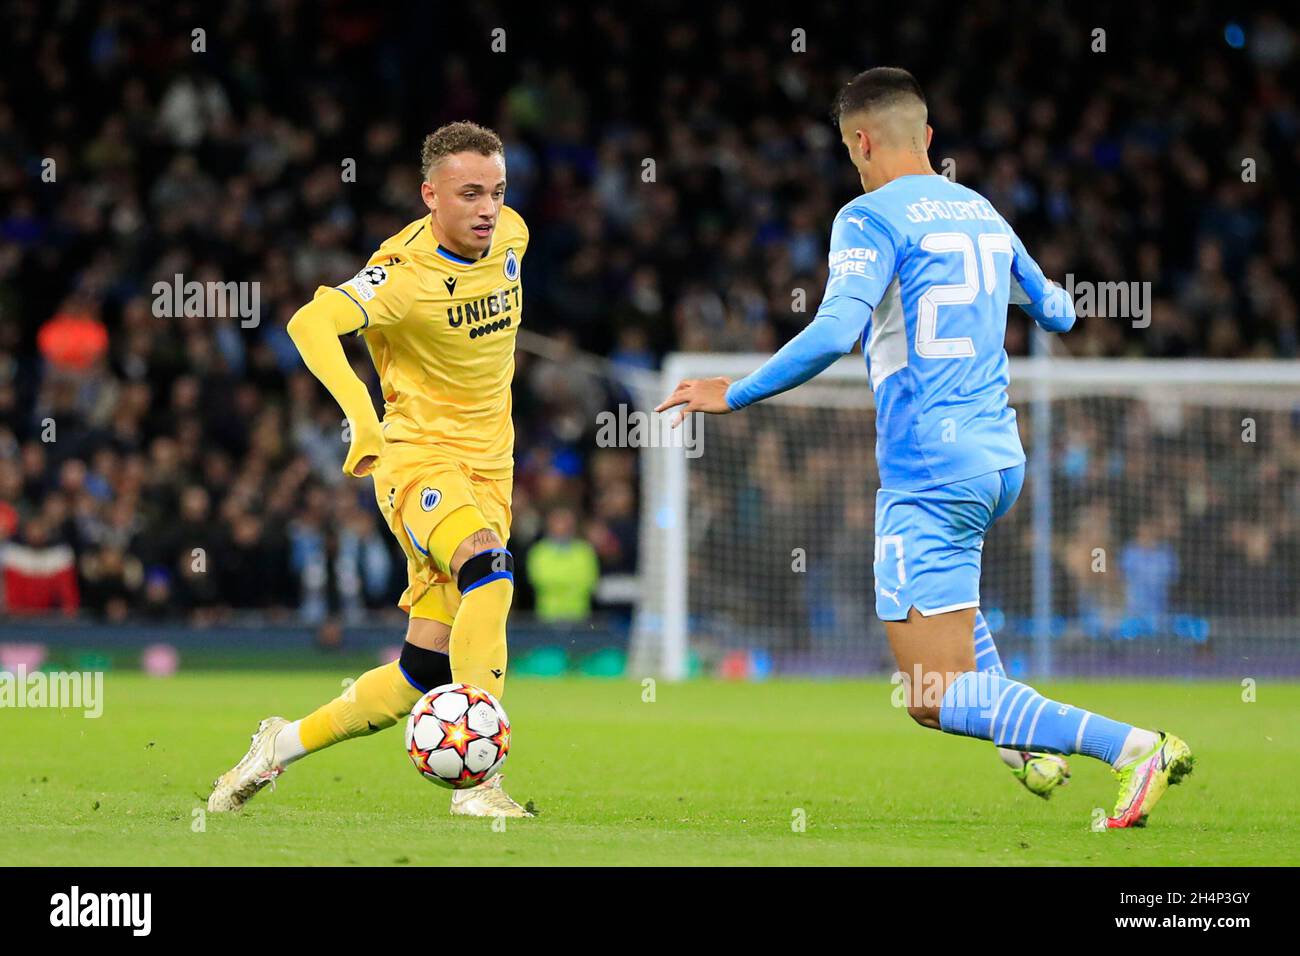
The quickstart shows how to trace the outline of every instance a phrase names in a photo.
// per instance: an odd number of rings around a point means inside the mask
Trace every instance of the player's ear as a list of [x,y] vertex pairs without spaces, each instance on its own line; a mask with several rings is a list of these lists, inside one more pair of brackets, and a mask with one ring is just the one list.
[[926,139],[925,143],[927,152],[929,149],[931,144],[933,133],[932,127],[927,122],[926,127]]
[[422,182],[420,188],[422,200],[431,213],[437,210],[436,192],[431,184],[427,180]]
[[866,130],[860,128],[855,131],[857,139],[857,146],[860,158],[869,161],[871,156],[871,140]]

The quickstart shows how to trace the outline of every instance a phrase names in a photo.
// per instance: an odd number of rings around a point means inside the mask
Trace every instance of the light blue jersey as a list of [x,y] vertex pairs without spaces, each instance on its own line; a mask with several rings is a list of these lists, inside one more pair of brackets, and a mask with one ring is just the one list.
[[919,491],[991,473],[1025,462],[1014,411],[1007,403],[1008,360],[1004,347],[1008,303],[1020,304],[1045,329],[1064,332],[1074,323],[1073,304],[1065,291],[1049,282],[1005,220],[981,195],[938,174],[903,176],[845,205],[832,227],[828,280],[822,304],[812,323],[758,371],[729,386],[726,401],[735,409],[801,384],[861,342],[877,407],[877,457],[882,489]]
[[881,485],[876,495],[874,568],[877,616],[886,621],[906,621],[913,607],[926,616],[977,607],[984,537],[994,521],[1014,504],[1024,480],[1024,457],[1014,411],[1007,403],[1008,360],[1004,347],[1007,304],[1018,303],[1045,329],[1064,332],[1074,324],[1074,309],[1068,293],[1048,281],[1008,224],[982,196],[939,175],[906,175],[850,202],[837,215],[832,230],[828,283],[814,321],[758,370],[727,388],[727,404],[735,410],[806,381],[861,343],[877,408],[877,456]]

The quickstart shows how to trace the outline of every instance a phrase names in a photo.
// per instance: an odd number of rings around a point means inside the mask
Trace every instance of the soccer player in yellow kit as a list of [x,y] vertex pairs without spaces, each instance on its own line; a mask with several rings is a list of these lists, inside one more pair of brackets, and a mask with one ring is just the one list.
[[[513,461],[511,402],[515,339],[523,307],[519,268],[529,240],[523,218],[503,203],[506,175],[502,142],[492,130],[460,121],[439,128],[423,142],[421,196],[430,213],[385,241],[356,276],[336,287],[323,287],[290,321],[287,329],[309,369],[328,389],[350,422],[351,444],[343,469],[350,476],[372,475],[380,511],[407,555],[408,585],[399,602],[410,618],[400,659],[367,672],[337,698],[296,722],[273,716],[262,721],[245,758],[216,782],[207,806],[211,812],[237,810],[295,760],[337,742],[373,733],[396,723],[428,689],[454,681],[475,685],[501,697],[506,666],[506,620],[513,594],[513,560],[508,549]],[[478,787],[452,793],[452,813],[474,816],[532,816],[502,790],[500,775]],[[364,337],[380,377],[386,407],[381,425],[364,383],[353,373],[338,337],[352,332]]]

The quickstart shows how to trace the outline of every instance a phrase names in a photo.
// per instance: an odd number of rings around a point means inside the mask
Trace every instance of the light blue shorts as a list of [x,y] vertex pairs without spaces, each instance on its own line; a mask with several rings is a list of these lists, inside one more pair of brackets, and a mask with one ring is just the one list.
[[874,568],[877,616],[884,621],[905,621],[912,606],[925,616],[978,606],[983,539],[991,525],[1014,505],[1024,483],[1025,468],[1023,464],[919,492],[878,490],[876,499]]

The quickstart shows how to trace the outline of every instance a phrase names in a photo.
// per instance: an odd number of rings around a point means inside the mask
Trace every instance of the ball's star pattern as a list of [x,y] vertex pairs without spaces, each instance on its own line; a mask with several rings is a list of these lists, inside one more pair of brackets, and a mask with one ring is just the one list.
[[509,751],[511,732],[509,725],[502,723],[500,729],[496,735],[490,738],[497,747],[498,755],[498,759],[504,758]]
[[[482,689],[469,685],[457,684],[439,693],[428,695],[412,709],[412,719],[417,724],[423,720],[436,720],[442,733],[440,743],[434,748],[422,748],[416,742],[414,732],[407,751],[414,765],[424,776],[461,788],[477,785],[487,778],[488,770],[473,772],[465,764],[470,744],[477,740],[486,739],[492,743],[496,754],[489,768],[498,766],[508,753],[511,735],[510,726],[494,697]],[[497,714],[499,730],[493,735],[479,734],[468,726],[469,711],[477,702],[487,702]],[[440,719],[434,711],[435,701],[447,694],[459,694],[467,698],[467,705],[461,716],[453,721]],[[460,771],[453,777],[441,776],[430,764],[430,759],[434,754],[449,750],[454,751],[461,760]]]
[[443,732],[443,739],[437,749],[454,749],[463,759],[466,755],[468,744],[481,736],[468,727],[467,721],[468,715],[464,714],[455,721],[441,721]]
[[460,692],[468,699],[471,708],[475,703],[482,702],[487,702],[495,706],[495,700],[488,692],[480,688],[466,685]]

